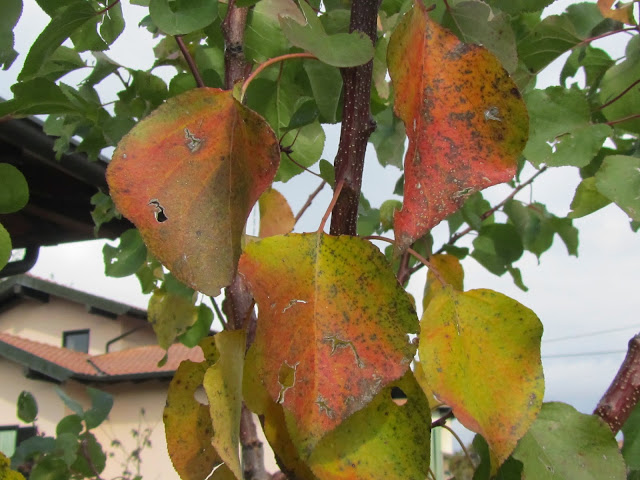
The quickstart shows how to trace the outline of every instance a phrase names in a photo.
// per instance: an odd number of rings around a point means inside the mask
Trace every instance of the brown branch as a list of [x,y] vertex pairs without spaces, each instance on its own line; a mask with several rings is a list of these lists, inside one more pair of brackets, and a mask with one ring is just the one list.
[[204,82],[193,58],[187,48],[185,44],[181,35],[177,35],[174,37],[183,56],[188,65],[191,72],[196,82],[197,86],[201,88],[205,86]]
[[229,90],[233,88],[234,84],[238,81],[243,80],[249,73],[251,66],[245,61],[243,42],[248,11],[248,7],[237,7],[234,0],[229,0],[227,13],[221,27],[225,43],[225,52],[224,56],[225,64],[225,88]]
[[263,445],[258,436],[256,427],[253,418],[252,412],[243,404],[241,413],[240,430],[240,440],[242,447],[243,469],[243,478],[246,480],[267,480],[270,476],[266,471],[264,465],[264,452]]
[[409,259],[409,252],[405,251],[402,255],[400,262],[400,264],[397,275],[398,282],[402,285],[408,280],[410,276]]
[[[357,220],[365,152],[369,137],[375,129],[375,123],[370,111],[370,100],[373,60],[358,67],[345,68],[341,70],[344,86],[344,101],[343,116],[339,146],[335,162],[335,178],[344,180],[344,186],[333,210],[330,231],[334,235],[346,234],[357,235]],[[380,0],[353,0],[351,8],[350,32],[359,31],[365,33],[375,45],[377,36],[377,16]]]
[[327,182],[323,180],[316,189],[312,192],[308,198],[305,203],[295,217],[295,222],[296,224],[301,217],[310,206],[319,193],[322,191]]
[[450,409],[448,412],[438,419],[432,422],[431,425],[431,429],[438,427],[444,426],[448,420],[454,418],[454,415],[452,410]]
[[[86,437],[80,441],[82,454],[95,478],[98,480],[103,480],[100,475],[91,457],[88,447],[88,437],[84,436]],[[88,435],[88,430],[87,433]]]
[[617,434],[628,418],[637,404],[640,400],[640,334],[636,334],[629,342],[627,354],[616,376],[596,407],[594,414],[599,416],[608,424],[614,435]]
[[617,95],[610,100],[603,104],[599,106],[596,110],[601,110],[612,104],[618,100],[631,90],[632,88],[640,83],[640,77],[639,79],[635,81],[621,92],[621,93]]

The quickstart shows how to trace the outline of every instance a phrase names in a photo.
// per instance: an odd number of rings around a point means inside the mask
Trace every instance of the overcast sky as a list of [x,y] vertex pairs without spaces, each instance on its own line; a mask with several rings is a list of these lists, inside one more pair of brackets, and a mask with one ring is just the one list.
[[[545,401],[557,400],[571,404],[585,413],[590,413],[617,371],[625,353],[582,355],[589,352],[624,352],[631,336],[640,330],[638,283],[640,260],[640,236],[630,230],[628,217],[616,206],[612,205],[574,223],[580,230],[579,258],[569,257],[562,242],[557,238],[552,248],[542,256],[540,264],[532,254],[526,253],[516,265],[520,268],[529,291],[525,293],[514,286],[508,274],[499,278],[489,273],[472,259],[465,259],[466,288],[490,288],[511,296],[536,312],[545,327],[542,350],[546,382]],[[41,249],[40,259],[30,273],[126,303],[146,308],[147,299],[139,293],[139,285],[134,277],[118,280],[104,277],[101,249],[104,242],[94,241]],[[556,215],[565,216],[579,180],[577,169],[568,167],[547,170],[532,187],[523,190],[518,198],[542,202]],[[127,29],[107,54],[126,66],[142,69],[149,68],[153,61],[151,36],[129,19],[132,14],[139,18],[146,9],[124,3]],[[21,53],[11,70],[0,72],[0,97],[11,98],[10,86],[15,80],[29,47],[48,20],[33,0],[24,0],[25,9],[16,34],[16,49]],[[365,195],[375,207],[391,196],[400,171],[394,167],[379,166],[372,148],[368,151],[363,184]],[[287,184],[275,184],[289,199],[295,214],[320,181],[316,177],[304,173]],[[316,230],[320,219],[329,202],[329,192],[327,188],[297,226],[296,231]],[[337,146],[339,129],[332,127],[327,130],[327,143],[324,158],[333,160]],[[615,58],[622,56],[625,38],[617,36],[596,45],[611,50]],[[539,87],[556,84],[563,60],[554,63],[538,83]],[[412,278],[409,290],[419,299],[424,285],[425,271]],[[510,190],[499,186],[485,191],[485,196],[494,203],[504,198]],[[106,101],[120,85],[106,80],[101,86],[102,101]],[[557,1],[549,10],[550,14],[562,11],[570,1]],[[435,229],[438,237],[447,234],[444,228]],[[590,336],[581,335],[605,330],[609,333]],[[254,229],[255,219],[249,219],[249,230]],[[170,67],[166,67],[168,78],[174,73]]]

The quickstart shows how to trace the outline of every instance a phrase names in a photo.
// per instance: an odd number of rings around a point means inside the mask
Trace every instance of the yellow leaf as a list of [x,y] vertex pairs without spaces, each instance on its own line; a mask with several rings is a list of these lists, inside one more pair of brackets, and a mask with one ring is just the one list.
[[295,223],[295,219],[291,209],[286,199],[281,193],[274,189],[270,188],[262,194],[259,200],[260,222],[260,232],[259,236],[262,238],[289,233],[293,230]]
[[445,286],[433,296],[422,319],[419,348],[420,361],[428,384],[439,400],[452,407],[456,417],[464,426],[482,435],[489,444],[496,468],[505,461],[533,422],[541,408],[544,391],[544,382],[540,354],[542,326],[536,315],[530,310],[511,298],[490,290],[457,291],[451,286]]
[[616,0],[598,0],[597,5],[602,15],[606,18],[610,18],[617,21],[631,25],[637,25],[633,15],[634,2],[622,3],[624,2],[617,2],[617,8],[612,8]]
[[433,255],[429,259],[430,263],[436,271],[440,278],[439,280],[430,267],[427,276],[423,299],[423,311],[426,310],[429,303],[435,294],[443,288],[441,280],[450,285],[455,289],[461,291],[463,290],[464,272],[458,258],[452,255],[446,254]]

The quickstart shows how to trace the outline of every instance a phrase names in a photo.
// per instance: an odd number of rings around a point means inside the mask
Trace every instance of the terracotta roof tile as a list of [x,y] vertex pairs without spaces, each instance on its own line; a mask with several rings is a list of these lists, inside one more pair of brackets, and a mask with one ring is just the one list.
[[156,365],[164,357],[165,351],[157,345],[143,346],[100,355],[91,355],[61,347],[54,346],[5,333],[0,333],[0,341],[54,364],[73,372],[72,376],[93,377],[105,379],[109,377],[132,376],[145,377],[160,373],[173,373],[184,359],[199,362],[203,360],[203,353],[199,347],[189,348],[181,344],[174,344],[169,349],[167,362],[161,368]]

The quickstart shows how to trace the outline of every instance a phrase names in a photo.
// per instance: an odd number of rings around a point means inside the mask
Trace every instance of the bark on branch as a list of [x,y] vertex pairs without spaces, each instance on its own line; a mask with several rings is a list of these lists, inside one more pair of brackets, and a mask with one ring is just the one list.
[[637,334],[630,340],[627,354],[616,376],[596,408],[594,414],[600,416],[609,426],[615,435],[622,427],[632,412],[634,408],[640,399],[640,334]]
[[[372,78],[373,60],[361,66],[341,69],[344,85],[344,105],[340,139],[338,151],[335,161],[335,174],[336,182],[344,178],[344,185],[332,212],[330,233],[334,235],[347,234],[356,236],[357,219],[366,147],[370,135],[375,129],[375,123],[370,111],[370,98]],[[380,0],[353,0],[351,9],[350,32],[359,31],[365,33],[375,45],[377,36],[377,15]]]

